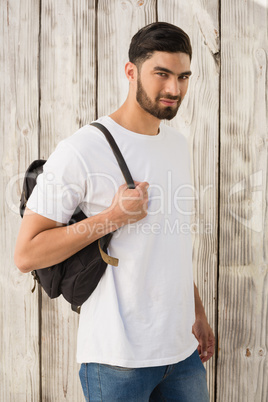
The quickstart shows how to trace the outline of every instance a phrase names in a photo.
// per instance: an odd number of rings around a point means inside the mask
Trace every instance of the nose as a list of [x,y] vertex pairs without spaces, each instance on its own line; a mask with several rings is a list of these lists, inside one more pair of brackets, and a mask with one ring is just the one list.
[[180,90],[180,85],[178,81],[177,77],[170,77],[170,79],[168,80],[166,88],[165,87],[166,92],[172,96],[179,96],[181,95]]

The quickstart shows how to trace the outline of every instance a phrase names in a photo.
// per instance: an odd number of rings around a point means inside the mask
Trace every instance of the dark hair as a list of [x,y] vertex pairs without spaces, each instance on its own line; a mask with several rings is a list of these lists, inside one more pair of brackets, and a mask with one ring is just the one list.
[[167,22],[155,22],[140,29],[132,38],[129,49],[129,61],[137,65],[138,64],[150,58],[155,51],[163,51],[172,53],[181,52],[188,54],[191,61],[192,54],[192,50],[189,36],[180,28]]

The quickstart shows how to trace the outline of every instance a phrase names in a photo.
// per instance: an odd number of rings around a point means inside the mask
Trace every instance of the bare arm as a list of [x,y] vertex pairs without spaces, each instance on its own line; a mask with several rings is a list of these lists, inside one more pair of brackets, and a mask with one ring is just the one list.
[[125,184],[120,186],[116,194],[110,207],[97,215],[87,218],[70,226],[65,226],[26,209],[22,222],[16,245],[14,258],[16,266],[23,272],[29,272],[34,269],[39,269],[53,265],[66,259],[104,235],[111,232],[128,223],[129,218],[133,222],[142,219],[147,215],[148,201],[148,183],[144,182],[141,183],[135,182],[137,189],[129,190]]
[[198,350],[200,358],[203,363],[209,360],[213,356],[215,347],[215,338],[212,330],[208,323],[205,311],[201,300],[199,294],[198,289],[194,283],[195,306],[195,310],[196,320],[193,326],[193,333],[198,341],[199,343]]

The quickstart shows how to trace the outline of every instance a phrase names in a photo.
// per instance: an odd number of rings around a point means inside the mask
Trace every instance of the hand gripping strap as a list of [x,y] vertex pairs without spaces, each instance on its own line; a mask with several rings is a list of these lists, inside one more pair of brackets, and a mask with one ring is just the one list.
[[[101,124],[97,122],[92,122],[91,125],[99,129],[105,136],[116,158],[118,163],[126,182],[129,189],[135,189],[135,184],[120,150],[117,145],[113,137],[107,128]],[[98,244],[101,256],[104,261],[109,265],[118,266],[119,260],[116,258],[110,256],[103,250],[104,246],[107,248],[109,244],[112,237],[112,233],[110,233],[103,237],[98,240]]]

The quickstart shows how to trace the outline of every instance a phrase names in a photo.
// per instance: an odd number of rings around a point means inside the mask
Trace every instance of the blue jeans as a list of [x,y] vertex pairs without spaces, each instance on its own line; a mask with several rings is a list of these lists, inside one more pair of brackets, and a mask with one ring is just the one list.
[[101,402],[154,402],[158,401],[195,402],[209,402],[209,398],[206,380],[206,371],[199,357],[197,349],[190,357],[176,364],[165,366],[142,368],[125,368],[94,363],[82,363],[79,374],[84,394],[86,401]]

